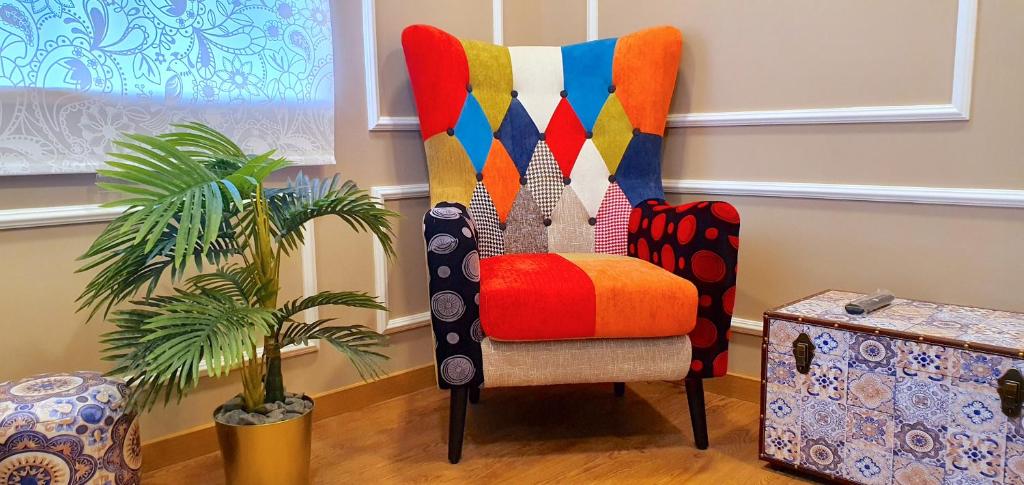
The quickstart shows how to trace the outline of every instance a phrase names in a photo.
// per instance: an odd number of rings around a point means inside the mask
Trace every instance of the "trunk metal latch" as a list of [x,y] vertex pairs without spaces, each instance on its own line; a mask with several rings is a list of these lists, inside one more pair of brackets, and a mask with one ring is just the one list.
[[1018,369],[1009,369],[1003,376],[998,379],[998,391],[1001,401],[1002,412],[1009,417],[1017,417],[1021,415],[1021,407],[1024,400],[1024,377]]
[[793,352],[798,372],[802,374],[808,374],[814,354],[814,346],[809,336],[805,333],[801,333],[793,342]]

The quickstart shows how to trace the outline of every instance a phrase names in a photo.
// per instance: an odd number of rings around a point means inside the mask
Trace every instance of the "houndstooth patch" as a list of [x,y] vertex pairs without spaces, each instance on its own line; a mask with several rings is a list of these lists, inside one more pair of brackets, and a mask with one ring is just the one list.
[[627,255],[628,218],[632,209],[627,198],[616,182],[609,186],[596,216],[594,252],[618,255]]
[[562,193],[564,185],[562,173],[546,142],[542,140],[538,142],[532,158],[527,170],[527,184],[533,199],[539,207],[544,217],[550,217]]
[[498,215],[486,187],[483,183],[478,182],[472,195],[469,210],[470,216],[476,224],[479,254],[481,258],[485,258],[503,254],[504,250],[503,234],[499,227]]

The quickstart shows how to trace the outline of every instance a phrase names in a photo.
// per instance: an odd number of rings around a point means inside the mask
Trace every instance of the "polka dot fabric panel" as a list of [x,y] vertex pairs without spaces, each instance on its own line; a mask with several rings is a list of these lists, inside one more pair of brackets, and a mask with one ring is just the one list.
[[628,225],[628,255],[655,263],[694,283],[699,294],[696,327],[689,335],[693,349],[690,377],[716,377],[725,375],[728,367],[728,345],[735,295],[740,218],[735,208],[726,202],[698,202],[677,206],[673,206],[659,200],[649,200],[634,208],[630,214]]
[[[482,254],[484,258],[508,252],[541,252],[567,247],[622,255],[625,239],[626,212],[618,207],[623,195],[631,207],[647,199],[663,197],[660,168],[662,136],[679,64],[682,40],[679,30],[663,26],[620,37],[560,47],[507,47],[459,39],[439,29],[416,24],[404,30],[402,40],[426,150],[432,206],[444,202],[466,205],[472,213],[497,214],[497,221],[479,225],[481,240],[493,241]],[[577,199],[560,205],[566,193]],[[575,210],[552,211],[569,206]]]
[[483,382],[480,342],[485,338],[479,319],[480,268],[480,254],[477,245],[478,233],[466,207],[460,204],[441,203],[429,211],[424,218],[424,233],[427,249],[430,302],[432,325],[435,338],[435,354],[439,388],[446,389],[456,386],[480,386]]

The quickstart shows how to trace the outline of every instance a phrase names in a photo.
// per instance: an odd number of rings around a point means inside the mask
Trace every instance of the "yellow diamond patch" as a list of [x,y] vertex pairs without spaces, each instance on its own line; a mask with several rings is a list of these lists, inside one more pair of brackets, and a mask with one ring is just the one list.
[[614,174],[631,139],[633,128],[623,107],[616,95],[612,94],[607,99],[595,123],[593,130],[593,142],[604,161],[610,174]]

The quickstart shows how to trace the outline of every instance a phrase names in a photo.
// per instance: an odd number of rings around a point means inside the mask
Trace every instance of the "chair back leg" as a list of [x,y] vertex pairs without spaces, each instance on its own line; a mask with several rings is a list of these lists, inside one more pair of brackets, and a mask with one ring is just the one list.
[[613,387],[615,396],[620,397],[624,396],[625,392],[625,383],[623,382],[615,382]]
[[475,404],[479,403],[481,391],[482,390],[478,387],[473,386],[469,388],[469,395],[468,399],[470,403]]
[[696,447],[701,450],[708,449],[708,437],[704,395],[703,386],[703,379],[695,377],[687,377],[685,380],[685,387],[695,442]]
[[448,450],[448,456],[450,463],[455,464],[459,462],[461,458],[465,427],[469,389],[464,386],[460,386],[451,388],[449,425]]

